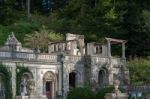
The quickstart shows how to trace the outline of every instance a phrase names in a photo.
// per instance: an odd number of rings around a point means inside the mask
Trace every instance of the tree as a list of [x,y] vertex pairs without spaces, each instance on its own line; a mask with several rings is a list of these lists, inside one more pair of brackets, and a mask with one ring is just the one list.
[[39,31],[35,31],[31,34],[26,34],[25,39],[24,39],[26,43],[27,46],[29,46],[34,49],[39,50],[46,51],[47,50],[48,42],[48,31],[44,28],[40,29]]
[[50,31],[47,29],[46,28],[44,25],[39,31],[34,31],[34,32],[30,34],[26,34],[25,38],[24,39],[26,43],[27,46],[29,46],[34,49],[39,50],[43,52],[47,52],[48,46],[48,42],[57,42],[63,40],[63,38],[64,38],[62,34],[54,32],[55,31]]
[[146,3],[150,4],[145,0],[144,1],[138,0],[128,0],[124,8],[126,12],[125,13],[122,17],[122,21],[119,22],[121,27],[121,30],[119,34],[118,35],[119,38],[122,38],[128,40],[127,47],[127,55],[130,56],[134,57],[135,56],[141,56],[145,57],[150,55],[149,50],[148,52],[149,46],[149,42],[150,42],[149,38],[150,34],[146,26],[145,27],[145,22],[143,17],[142,14],[143,10],[147,8],[148,7]]
[[15,4],[14,0],[6,0],[8,1],[4,0],[0,0],[0,24],[8,25],[9,24],[15,21],[13,20],[16,19],[15,16],[15,14],[11,12],[14,12],[14,4]]
[[54,32],[55,31],[50,31],[48,35],[48,38],[50,42],[58,42],[64,40],[64,36],[62,34]]

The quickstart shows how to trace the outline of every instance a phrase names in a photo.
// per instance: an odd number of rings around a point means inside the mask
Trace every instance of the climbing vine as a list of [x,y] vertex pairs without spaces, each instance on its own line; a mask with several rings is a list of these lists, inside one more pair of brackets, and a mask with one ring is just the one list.
[[7,70],[9,69],[5,66],[6,65],[0,64],[0,65],[0,73],[2,73],[3,78],[4,82],[5,92],[6,99],[12,99],[12,90],[11,77],[11,72]]
[[22,77],[25,72],[31,73],[29,69],[26,67],[17,65],[16,68],[16,95],[20,95],[21,94],[20,91],[20,86]]

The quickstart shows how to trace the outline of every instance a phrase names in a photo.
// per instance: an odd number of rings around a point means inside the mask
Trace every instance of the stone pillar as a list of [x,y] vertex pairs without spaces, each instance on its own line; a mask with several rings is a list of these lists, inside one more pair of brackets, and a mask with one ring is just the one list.
[[113,74],[113,70],[111,69],[109,70],[109,74],[108,81],[109,85],[113,85],[113,79],[114,81]]
[[12,91],[13,99],[15,99],[16,93],[16,66],[13,66],[11,70],[12,72]]
[[107,43],[108,47],[107,45],[108,49],[108,57],[111,57],[111,41],[108,40]]
[[122,45],[122,58],[125,59],[125,42],[123,42]]
[[58,75],[59,73],[58,79],[59,77],[58,82],[58,93],[57,93],[59,97],[62,95],[62,87],[61,89],[62,85],[62,79],[61,75],[62,77],[61,73],[62,75],[61,67],[61,63],[59,66]]

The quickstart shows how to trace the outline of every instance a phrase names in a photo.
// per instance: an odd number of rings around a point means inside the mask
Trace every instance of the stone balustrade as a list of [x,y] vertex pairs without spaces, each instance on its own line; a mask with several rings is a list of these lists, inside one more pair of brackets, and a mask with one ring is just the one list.
[[120,58],[113,58],[115,57],[111,58],[111,62],[112,64],[117,66],[121,66],[122,62],[122,59]]
[[[0,51],[0,59],[3,60],[3,59],[8,60],[21,60],[26,61],[24,60],[29,61],[37,61],[41,62],[39,61],[50,62],[59,62],[58,56],[60,55],[56,54],[52,54],[44,53],[39,53],[25,52],[16,52],[4,51]],[[81,56],[73,55],[65,55],[64,63],[65,62],[70,62],[75,63],[80,62],[82,61],[82,57]]]
[[83,61],[82,58],[82,56],[72,55],[66,55],[65,58],[64,62],[65,61],[66,62],[70,62],[75,63]]
[[105,57],[96,56],[92,56],[91,59],[92,64],[98,64],[96,65],[100,64],[98,65],[102,64],[100,65],[104,64],[108,63],[107,64],[111,63],[113,65],[117,66],[121,66],[123,61],[122,58],[118,58],[112,57],[111,58]]
[[58,60],[58,55],[54,54],[50,54],[44,53],[45,54],[41,53],[37,53],[23,52],[14,52],[4,51],[0,51],[0,59],[11,60],[20,60],[35,61],[42,61],[53,62],[57,62]]
[[[20,60],[35,61],[39,61],[54,62],[59,62],[58,56],[60,55],[56,54],[52,54],[44,53],[40,53],[24,52],[16,52],[4,51],[0,51],[0,59],[11,60],[9,59],[14,60]],[[122,63],[122,59],[120,58],[111,58],[111,61],[108,57],[92,56],[91,59],[92,64],[102,64],[109,63],[110,60],[112,64],[115,65],[120,65]],[[77,63],[78,62],[83,62],[83,58],[82,56],[74,55],[65,55],[65,57],[64,61],[67,62]]]

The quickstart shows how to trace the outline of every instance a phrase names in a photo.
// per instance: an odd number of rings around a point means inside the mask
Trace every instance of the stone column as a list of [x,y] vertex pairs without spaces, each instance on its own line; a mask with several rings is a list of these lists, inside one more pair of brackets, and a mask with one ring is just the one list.
[[108,79],[109,83],[108,81],[109,85],[113,85],[113,81],[114,79],[113,74],[113,70],[111,68],[109,71],[109,75]]
[[108,52],[108,57],[111,57],[111,41],[108,40],[107,42]]
[[125,59],[125,42],[123,42],[122,45],[122,58]]
[[12,72],[12,82],[11,80],[12,84],[12,89],[13,99],[15,99],[16,93],[16,66],[13,66],[11,70]]
[[61,93],[62,89],[61,86],[62,88],[62,79],[61,75],[62,77],[61,73],[62,75],[61,67],[61,63],[59,66],[58,75],[59,73],[58,79],[59,77],[58,82],[58,95],[62,95],[62,91]]

